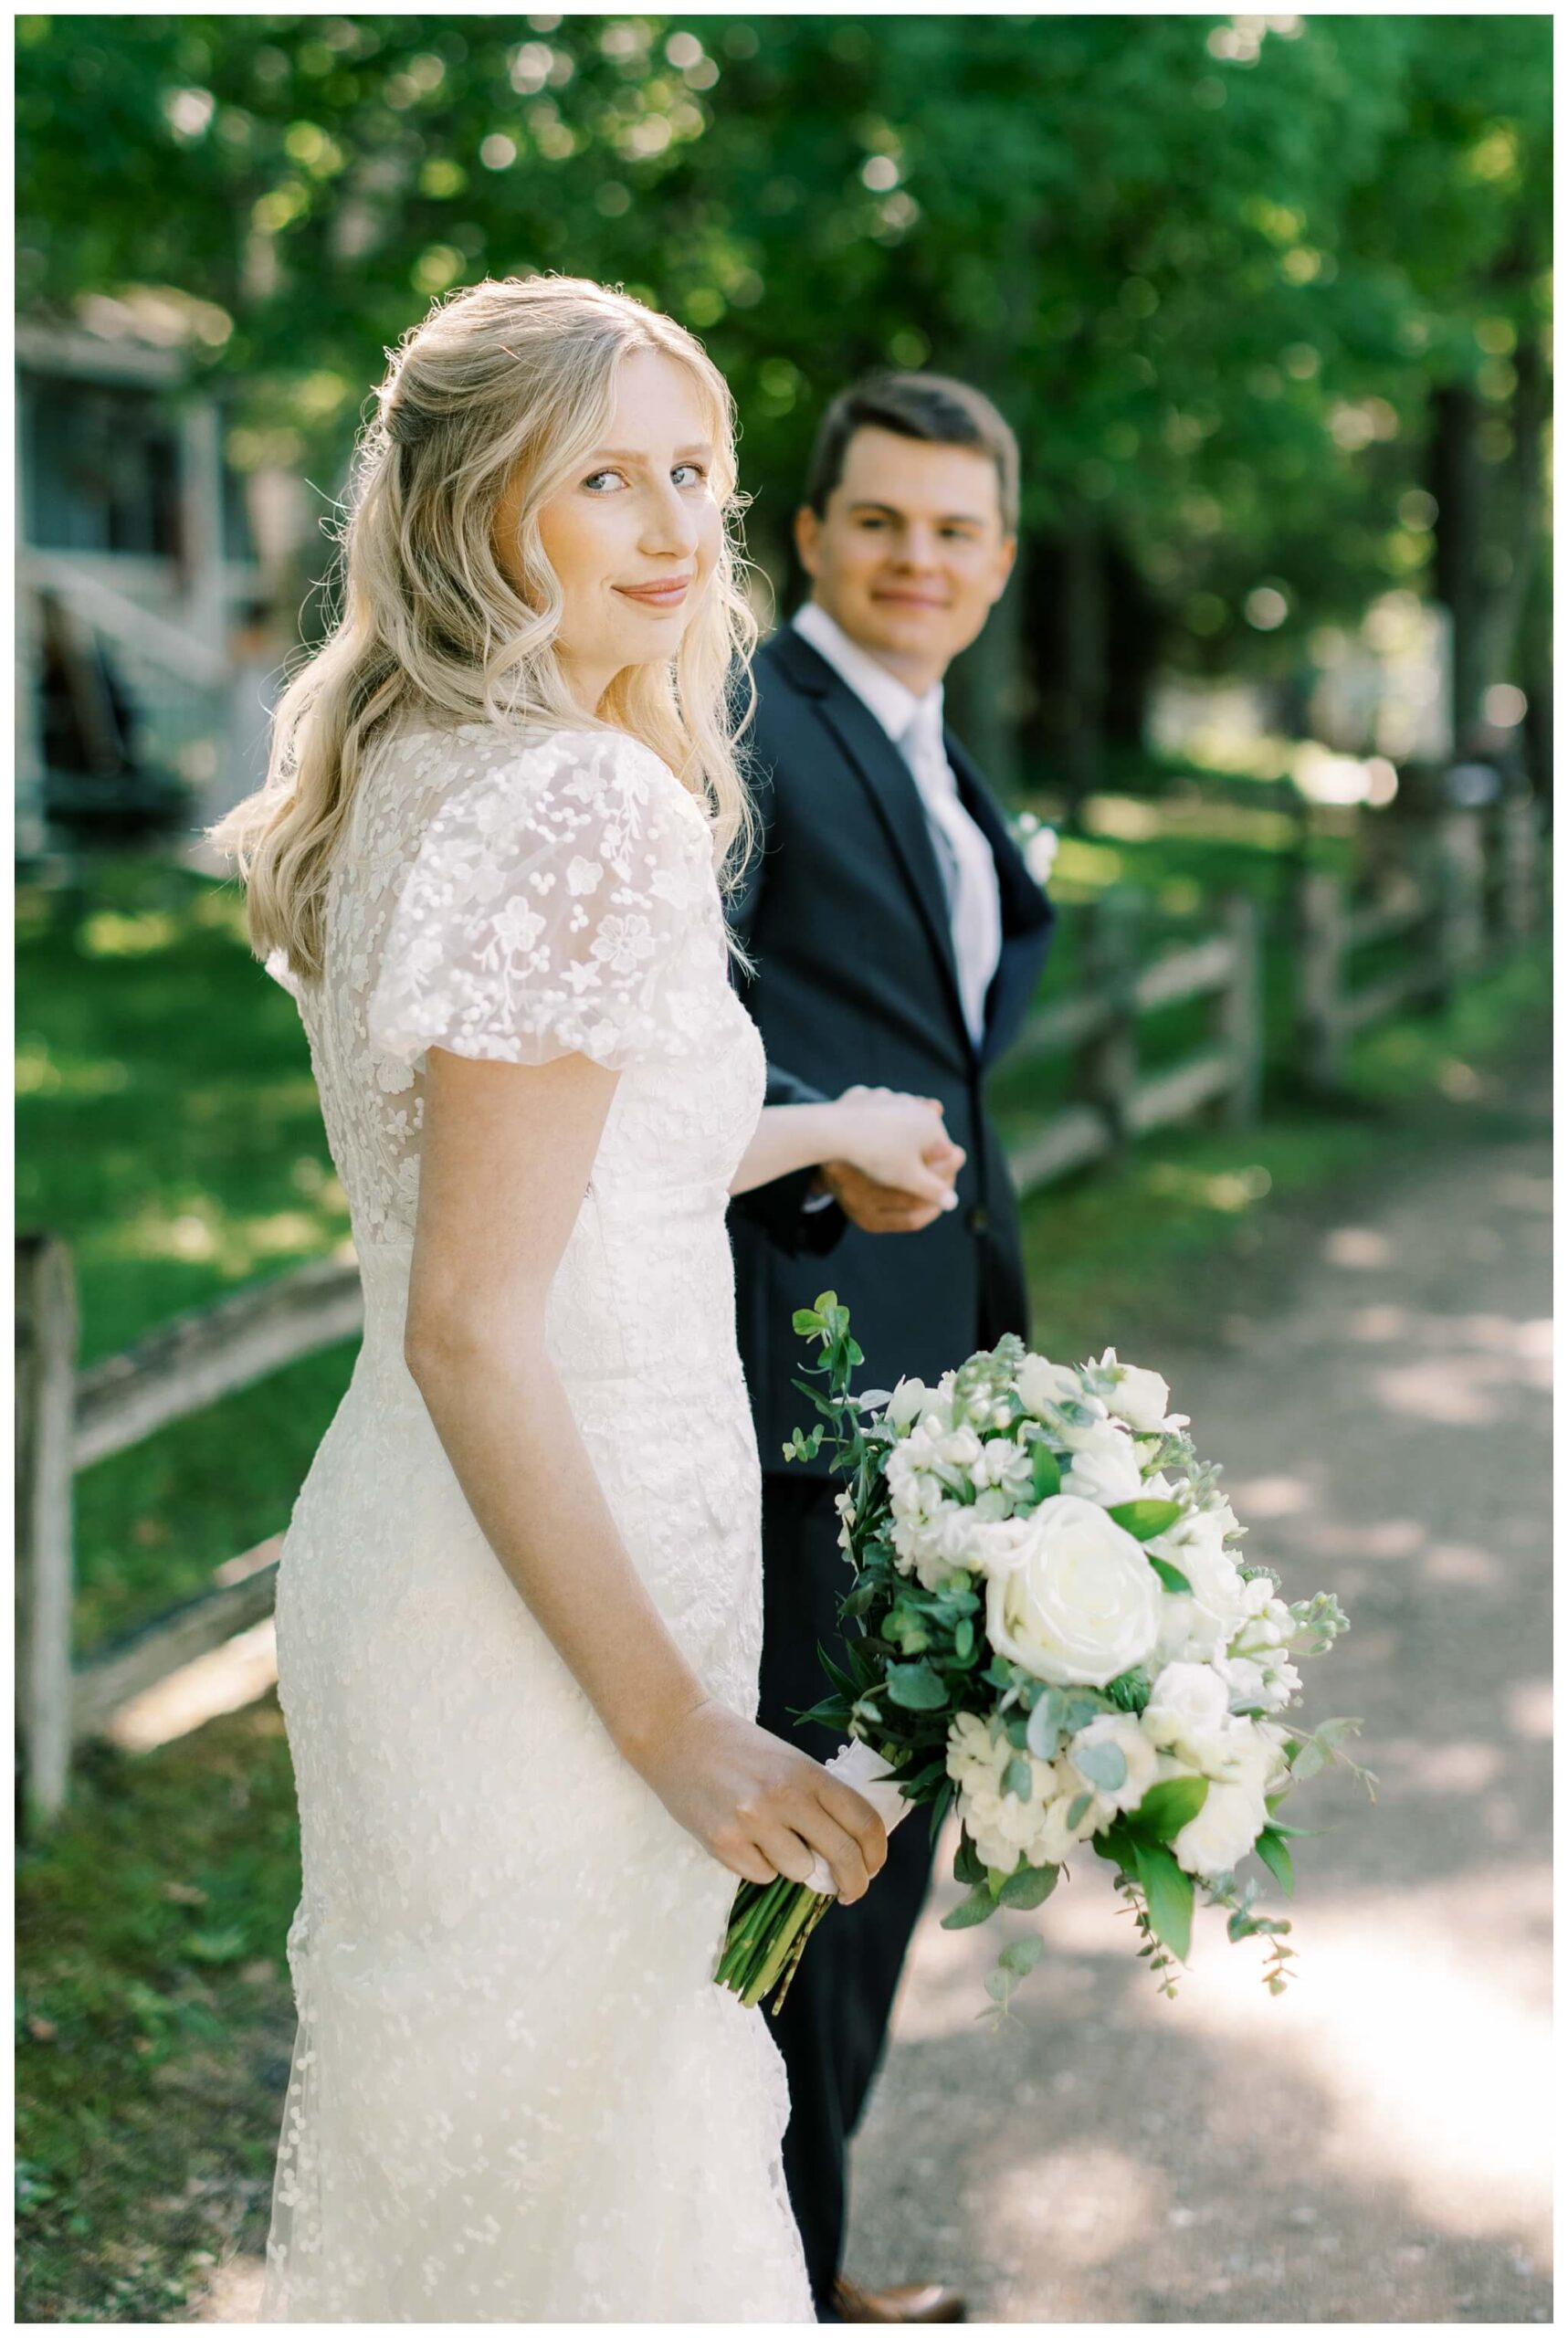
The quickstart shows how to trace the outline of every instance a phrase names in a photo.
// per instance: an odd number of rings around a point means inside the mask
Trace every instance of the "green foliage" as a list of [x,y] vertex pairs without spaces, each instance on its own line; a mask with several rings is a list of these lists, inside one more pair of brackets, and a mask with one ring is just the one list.
[[1172,1563],[1150,1553],[1150,1564],[1166,1592],[1176,1594],[1190,1594],[1192,1590],[1191,1581],[1183,1570]]
[[[826,395],[869,363],[934,364],[996,390],[1027,448],[1026,515],[1035,531],[1107,537],[1185,649],[1287,670],[1310,627],[1421,572],[1431,530],[1401,519],[1401,498],[1420,488],[1431,383],[1473,384],[1505,428],[1521,420],[1515,353],[1540,342],[1550,253],[1551,24],[1539,16],[1312,16],[1258,32],[1199,16],[900,16],[631,17],[229,16],[23,17],[16,70],[18,295],[25,305],[153,284],[195,300],[197,345],[240,389],[240,452],[332,481],[381,355],[438,293],[485,276],[554,268],[624,283],[700,332],[739,395],[760,547],[778,568],[807,445]],[[1286,588],[1288,622],[1265,641],[1242,618],[1246,595],[1265,574]]]
[[1145,1497],[1108,1507],[1107,1515],[1137,1541],[1147,1542],[1166,1532],[1182,1516],[1182,1503],[1173,1501]]
[[1137,1832],[1159,1843],[1169,1843],[1201,1809],[1207,1798],[1209,1781],[1205,1777],[1194,1775],[1165,1780],[1152,1787],[1144,1796],[1136,1815]]

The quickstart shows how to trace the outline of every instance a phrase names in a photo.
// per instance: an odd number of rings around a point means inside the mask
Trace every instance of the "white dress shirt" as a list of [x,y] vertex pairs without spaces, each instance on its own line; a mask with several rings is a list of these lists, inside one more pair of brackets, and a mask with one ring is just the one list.
[[920,792],[945,890],[961,997],[967,1027],[977,1047],[984,1034],[985,998],[1000,958],[1002,943],[1001,904],[994,857],[984,835],[964,807],[942,742],[942,687],[939,681],[920,697],[858,646],[822,606],[809,600],[794,617],[795,627],[857,694],[904,757]]

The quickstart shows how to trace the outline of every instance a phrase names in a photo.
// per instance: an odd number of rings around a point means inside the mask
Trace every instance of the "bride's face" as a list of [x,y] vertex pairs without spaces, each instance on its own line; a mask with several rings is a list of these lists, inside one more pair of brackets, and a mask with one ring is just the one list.
[[[683,365],[656,351],[637,351],[619,367],[615,407],[602,443],[591,451],[570,483],[539,509],[542,544],[561,585],[565,606],[555,646],[571,687],[583,704],[593,711],[617,673],[631,665],[671,659],[710,579],[721,548],[721,518],[710,481],[715,452],[696,384]],[[515,544],[521,483],[505,496],[498,518],[498,555],[510,577],[521,585]]]

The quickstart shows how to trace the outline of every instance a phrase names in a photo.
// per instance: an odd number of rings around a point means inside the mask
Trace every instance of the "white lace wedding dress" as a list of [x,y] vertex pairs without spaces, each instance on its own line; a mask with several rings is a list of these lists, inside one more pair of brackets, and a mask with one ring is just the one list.
[[381,749],[363,775],[330,888],[325,977],[297,985],[333,1155],[348,1194],[367,1305],[363,1353],[298,1502],[280,1564],[277,1607],[279,1688],[299,1785],[304,1890],[288,1941],[300,2021],[279,2154],[263,2321],[812,2321],[815,2317],[779,2160],[787,2104],[783,2066],[761,2019],[710,1980],[736,1880],[682,1831],[621,1755],[479,1533],[402,1357],[418,1171],[424,1048],[522,1063],[579,1050],[622,1072],[584,1200],[550,1296],[548,1343],[626,1547],[698,1675],[737,1713],[753,1713],[761,1635],[760,1473],[734,1336],[726,1189],[760,1112],[764,1070],[755,1027],[731,991],[708,828],[699,806],[656,755],[621,733],[561,732],[531,741],[480,725],[406,734]]

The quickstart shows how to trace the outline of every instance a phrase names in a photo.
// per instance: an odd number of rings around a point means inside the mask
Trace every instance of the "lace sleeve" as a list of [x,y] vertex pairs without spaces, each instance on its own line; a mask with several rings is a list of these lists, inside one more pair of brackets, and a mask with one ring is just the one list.
[[368,1009],[369,1040],[377,1053],[411,1062],[432,1044],[470,1058],[534,1065],[577,1051],[613,1069],[696,1051],[704,1017],[700,950],[716,947],[716,891],[707,825],[699,806],[653,753],[622,733],[558,733],[537,746],[521,746],[449,794],[430,820],[392,918]]

